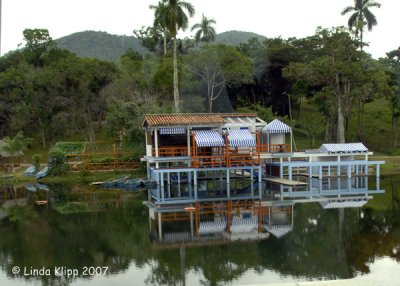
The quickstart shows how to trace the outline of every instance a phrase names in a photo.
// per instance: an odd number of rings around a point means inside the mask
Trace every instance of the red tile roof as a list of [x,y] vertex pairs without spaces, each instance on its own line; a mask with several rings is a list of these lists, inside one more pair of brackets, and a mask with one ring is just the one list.
[[209,113],[205,114],[198,113],[194,114],[149,114],[144,116],[144,121],[143,126],[155,127],[156,126],[164,126],[201,125],[217,125],[226,123],[224,118],[231,117],[256,117],[256,114],[249,114],[229,113],[225,113],[221,114],[217,113]]

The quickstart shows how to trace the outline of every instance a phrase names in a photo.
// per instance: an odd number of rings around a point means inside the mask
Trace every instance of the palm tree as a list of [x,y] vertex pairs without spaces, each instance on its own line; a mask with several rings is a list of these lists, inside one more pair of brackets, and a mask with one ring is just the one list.
[[156,28],[160,27],[163,33],[163,39],[164,55],[168,54],[167,53],[167,29],[165,13],[166,6],[165,6],[164,2],[158,2],[157,6],[153,5],[148,6],[150,9],[154,9],[154,21],[153,25],[155,29]]
[[377,25],[377,21],[375,15],[368,9],[374,7],[380,8],[381,4],[376,2],[373,0],[354,0],[354,6],[349,6],[344,9],[341,13],[342,16],[350,12],[353,12],[348,21],[348,25],[350,29],[354,27],[356,32],[356,36],[360,32],[360,48],[362,51],[363,39],[363,32],[365,24],[367,25],[369,31],[371,31],[373,27]]
[[191,18],[195,14],[195,10],[192,4],[188,2],[184,2],[183,0],[162,0],[165,5],[165,14],[166,26],[168,30],[173,38],[173,68],[174,70],[173,83],[175,111],[179,113],[179,101],[178,78],[177,55],[177,34],[180,29],[186,30],[188,26],[188,17],[185,12],[185,9]]
[[213,19],[208,19],[203,13],[201,22],[196,24],[192,26],[191,31],[197,29],[197,31],[195,37],[197,43],[201,41],[207,43],[211,43],[209,42],[214,41],[216,34],[214,27],[212,27],[212,24],[216,24],[216,21]]
[[20,155],[24,153],[21,153],[26,149],[28,144],[31,140],[27,138],[25,138],[22,131],[20,131],[12,138],[8,136],[3,138],[3,141],[0,147],[0,151],[6,153],[10,156],[12,161],[11,168],[15,165],[15,158]]

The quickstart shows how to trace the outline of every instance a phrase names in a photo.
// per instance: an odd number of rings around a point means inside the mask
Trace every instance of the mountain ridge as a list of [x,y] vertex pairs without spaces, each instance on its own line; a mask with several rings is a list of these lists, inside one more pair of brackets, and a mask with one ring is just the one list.
[[[102,60],[115,61],[129,49],[132,49],[143,55],[149,51],[141,45],[140,40],[133,36],[120,35],[110,34],[106,32],[87,30],[68,35],[55,40],[57,47],[71,51],[81,57],[97,58]],[[234,30],[218,33],[214,42],[229,45],[238,46],[242,43],[246,43],[248,39],[255,37],[262,41],[267,37],[251,32],[240,31]]]

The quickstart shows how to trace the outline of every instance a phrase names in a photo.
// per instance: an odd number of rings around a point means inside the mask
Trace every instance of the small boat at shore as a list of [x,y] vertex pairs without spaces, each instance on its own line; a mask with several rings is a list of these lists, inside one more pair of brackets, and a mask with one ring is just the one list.
[[117,188],[123,186],[125,182],[129,179],[130,175],[125,175],[120,177],[119,177],[109,180],[106,181],[101,184],[100,185],[107,188],[115,187]]
[[33,166],[29,166],[24,172],[24,176],[32,176],[36,173],[36,169],[35,166],[31,165]]
[[46,167],[39,171],[35,176],[36,179],[39,179],[44,177],[48,175],[49,169],[47,165]]

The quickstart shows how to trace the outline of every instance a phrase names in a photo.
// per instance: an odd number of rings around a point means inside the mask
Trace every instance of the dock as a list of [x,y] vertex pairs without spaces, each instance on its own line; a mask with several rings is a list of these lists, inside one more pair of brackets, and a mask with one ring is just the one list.
[[298,181],[291,180],[279,178],[266,177],[268,178],[263,178],[264,181],[267,181],[280,184],[291,186],[304,186],[308,185],[307,183]]

